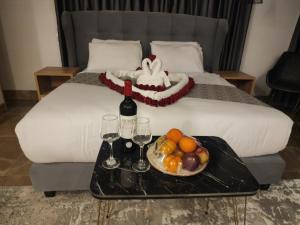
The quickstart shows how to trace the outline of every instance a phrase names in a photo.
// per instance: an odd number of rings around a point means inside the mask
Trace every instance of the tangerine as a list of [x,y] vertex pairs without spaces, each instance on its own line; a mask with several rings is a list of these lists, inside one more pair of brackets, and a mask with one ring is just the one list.
[[184,137],[180,139],[179,144],[180,148],[183,152],[188,153],[192,152],[196,149],[197,145],[196,141],[193,138],[189,137]]
[[170,161],[176,157],[173,155],[169,155],[167,156],[163,159],[163,164],[165,169],[167,170],[169,166]]
[[167,136],[167,138],[175,142],[176,143],[178,143],[181,138],[183,137],[183,134],[179,129],[173,128],[169,130],[166,136]]
[[179,156],[169,155],[170,156],[166,156],[163,161],[164,168],[168,171],[174,173],[176,173],[178,169],[179,165],[182,161],[180,157]]

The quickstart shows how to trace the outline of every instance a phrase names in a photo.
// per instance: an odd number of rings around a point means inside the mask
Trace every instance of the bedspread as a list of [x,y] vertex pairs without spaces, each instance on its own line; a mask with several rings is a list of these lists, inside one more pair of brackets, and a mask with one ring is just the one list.
[[[217,136],[223,138],[236,152],[241,157],[257,156],[277,153],[287,146],[293,122],[290,118],[283,113],[271,107],[267,107],[262,103],[231,85],[218,75],[206,73],[193,75],[196,85],[192,92],[180,99],[176,103],[163,107],[156,108],[137,101],[138,115],[149,117],[151,122],[152,135],[163,135],[171,128],[175,127],[181,129],[186,135],[211,136]],[[122,95],[103,86],[98,80],[98,75],[82,74],[63,84],[50,93],[35,105],[16,126],[16,133],[23,152],[31,161],[39,163],[66,162],[95,162],[102,141],[100,135],[102,115],[109,113],[118,114],[119,104],[124,99]],[[77,80],[79,77],[85,78],[85,82]]]
[[[224,85],[206,84],[202,84],[196,83],[192,90],[184,97],[198,98],[216,100],[236,102],[251,104],[257,105],[268,106],[268,105],[260,101],[254,97],[237,88],[233,86]],[[79,73],[74,77],[67,81],[67,83],[76,83],[92,85],[101,86],[106,86],[99,81],[99,73]]]

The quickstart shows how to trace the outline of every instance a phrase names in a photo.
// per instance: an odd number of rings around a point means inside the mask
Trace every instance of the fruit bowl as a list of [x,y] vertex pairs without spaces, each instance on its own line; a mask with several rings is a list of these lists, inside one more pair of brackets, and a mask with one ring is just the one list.
[[[206,162],[201,164],[201,162],[195,169],[194,167],[192,171],[184,168],[182,166],[175,171],[168,171],[164,164],[164,162],[165,158],[169,155],[164,155],[160,150],[163,140],[165,140],[165,136],[162,136],[156,140],[149,148],[147,152],[147,156],[148,160],[153,167],[162,173],[174,176],[192,176],[197,174],[201,172],[205,169],[208,164],[209,161]],[[207,156],[209,159],[209,153],[210,152],[206,151]],[[185,153],[188,154],[190,153]]]

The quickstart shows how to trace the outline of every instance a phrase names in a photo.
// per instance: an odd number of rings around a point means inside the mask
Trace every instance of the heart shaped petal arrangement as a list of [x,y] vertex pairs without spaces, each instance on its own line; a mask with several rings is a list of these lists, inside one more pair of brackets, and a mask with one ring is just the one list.
[[182,73],[170,73],[161,70],[161,61],[157,58],[153,60],[147,58],[143,60],[142,69],[138,69],[137,71],[121,71],[114,73],[108,71],[108,72],[100,74],[99,79],[100,81],[111,89],[123,94],[124,86],[124,80],[131,79],[135,84],[132,88],[132,97],[137,100],[146,104],[157,107],[160,106],[164,106],[172,104],[188,93],[192,89],[194,85],[194,80],[186,74]]

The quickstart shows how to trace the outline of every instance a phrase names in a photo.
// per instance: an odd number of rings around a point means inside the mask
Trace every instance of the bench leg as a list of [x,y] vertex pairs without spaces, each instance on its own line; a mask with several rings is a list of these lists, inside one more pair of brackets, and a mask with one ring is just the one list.
[[261,184],[259,187],[260,190],[268,190],[270,186],[270,184]]
[[56,191],[48,191],[44,192],[45,197],[50,198],[51,197],[55,197],[56,193]]

